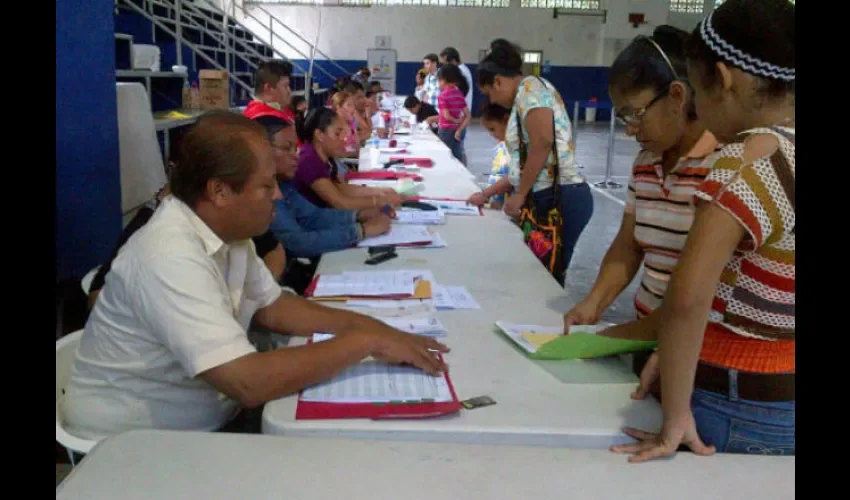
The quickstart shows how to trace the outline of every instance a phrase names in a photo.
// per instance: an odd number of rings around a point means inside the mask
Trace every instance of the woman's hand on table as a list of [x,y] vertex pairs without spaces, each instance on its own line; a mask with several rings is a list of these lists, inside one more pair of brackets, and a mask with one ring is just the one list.
[[487,202],[488,198],[483,191],[472,194],[467,201],[468,204],[480,207],[484,205]]
[[390,192],[385,194],[382,194],[380,198],[384,204],[388,205],[393,208],[399,207],[404,200],[404,198],[400,195],[391,189]]
[[384,234],[390,230],[391,224],[391,219],[386,215],[381,214],[371,219],[363,224],[364,232],[365,237],[372,237]]
[[654,352],[648,359],[641,372],[640,377],[639,385],[631,395],[631,399],[636,400],[642,400],[651,392],[654,385],[659,380],[660,374],[660,364],[658,352]]
[[599,321],[600,315],[598,311],[598,307],[594,304],[583,300],[564,315],[564,333],[569,334],[569,328],[574,325],[591,325],[595,324]]
[[676,453],[680,445],[685,444],[695,455],[708,456],[714,454],[717,449],[713,446],[707,446],[699,437],[692,411],[689,409],[681,415],[673,415],[665,419],[660,433],[653,433],[631,428],[624,428],[623,432],[639,442],[634,444],[618,445],[611,447],[612,452],[632,455],[628,459],[630,463],[637,463],[659,458],[670,456]]

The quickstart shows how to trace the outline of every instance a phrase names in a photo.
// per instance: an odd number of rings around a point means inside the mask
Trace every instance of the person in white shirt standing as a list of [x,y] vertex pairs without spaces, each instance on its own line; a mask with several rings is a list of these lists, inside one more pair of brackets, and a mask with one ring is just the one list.
[[[457,66],[467,83],[467,91],[465,95],[466,104],[469,110],[473,110],[473,81],[471,71],[468,66],[462,63],[458,50],[453,47],[446,47],[440,54],[439,58],[442,65],[452,64]],[[461,132],[460,145],[462,152],[462,161],[466,166],[467,160],[464,145],[466,129]]]
[[440,92],[440,88],[437,81],[438,61],[438,56],[435,54],[428,54],[423,59],[423,68],[426,72],[424,83],[424,99],[421,100],[428,103],[439,111],[438,104],[438,99]]
[[[370,356],[391,363],[409,363],[436,375],[446,367],[435,354],[448,349],[432,339],[403,333],[362,315],[317,305],[282,291],[256,253],[251,238],[266,232],[274,214],[274,202],[282,197],[276,182],[274,152],[260,123],[230,112],[209,112],[184,134],[170,182],[171,192],[149,222],[128,240],[114,262],[79,343],[62,407],[66,427],[72,434],[89,439],[99,439],[133,429],[218,430],[244,408],[253,408],[332,377],[346,367]],[[247,298],[259,306],[253,321],[274,332],[308,337],[317,331],[336,334],[331,341],[258,353],[236,319]]]

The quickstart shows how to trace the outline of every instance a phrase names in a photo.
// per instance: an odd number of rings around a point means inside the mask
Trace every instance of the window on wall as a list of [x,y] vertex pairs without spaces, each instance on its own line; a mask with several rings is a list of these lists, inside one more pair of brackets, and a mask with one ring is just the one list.
[[679,13],[702,14],[704,10],[704,0],[670,0],[670,11]]
[[526,8],[559,8],[570,9],[593,10],[600,10],[600,0],[521,0],[521,7]]
[[509,7],[510,0],[263,0],[261,1],[246,1],[246,3],[265,3],[288,4],[321,5],[336,6],[334,5],[351,6],[424,6],[447,7],[491,7],[504,8]]

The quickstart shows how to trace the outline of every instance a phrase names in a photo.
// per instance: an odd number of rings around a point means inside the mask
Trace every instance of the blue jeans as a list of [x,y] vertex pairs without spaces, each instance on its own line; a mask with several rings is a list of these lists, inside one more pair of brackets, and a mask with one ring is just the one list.
[[[452,154],[457,160],[462,162],[464,153],[463,146],[463,142],[455,139],[456,129],[439,129],[438,135],[450,150]],[[461,136],[463,137],[464,133],[462,131]]]
[[[588,183],[579,183],[575,184],[560,185],[560,193],[561,213],[563,220],[563,256],[565,269],[568,269],[576,244],[581,234],[591,218],[594,206],[593,198]],[[533,193],[538,220],[544,220],[553,203],[553,188],[548,188]],[[563,277],[555,279],[563,286]]]
[[691,403],[698,433],[702,440],[708,445],[714,445],[718,452],[729,453],[772,455],[795,455],[795,401],[783,402],[762,402],[743,400],[737,397],[737,387],[732,383],[729,396],[698,389],[694,390]]

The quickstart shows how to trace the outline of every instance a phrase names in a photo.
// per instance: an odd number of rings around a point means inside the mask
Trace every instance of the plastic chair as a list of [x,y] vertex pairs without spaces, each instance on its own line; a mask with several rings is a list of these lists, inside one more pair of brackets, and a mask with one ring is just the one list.
[[86,454],[96,445],[97,441],[80,438],[67,432],[63,426],[63,417],[61,412],[64,390],[69,378],[76,350],[84,330],[79,330],[59,339],[56,343],[56,440],[67,450],[72,466],[76,466],[74,453]]
[[82,278],[81,282],[81,286],[84,293],[88,296],[90,291],[93,280],[97,273],[100,269],[100,265],[91,270]]

